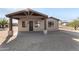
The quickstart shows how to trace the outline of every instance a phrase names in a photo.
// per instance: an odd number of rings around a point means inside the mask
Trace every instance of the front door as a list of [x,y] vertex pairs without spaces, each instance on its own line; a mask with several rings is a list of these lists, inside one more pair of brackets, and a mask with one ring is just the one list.
[[29,31],[33,31],[33,21],[29,21]]

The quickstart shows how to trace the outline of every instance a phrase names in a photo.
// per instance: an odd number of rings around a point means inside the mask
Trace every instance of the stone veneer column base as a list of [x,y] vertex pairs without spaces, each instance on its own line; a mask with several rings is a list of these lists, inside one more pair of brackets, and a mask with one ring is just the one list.
[[46,35],[47,34],[47,30],[45,30],[42,32]]
[[8,31],[8,35],[11,36],[13,36],[13,31]]

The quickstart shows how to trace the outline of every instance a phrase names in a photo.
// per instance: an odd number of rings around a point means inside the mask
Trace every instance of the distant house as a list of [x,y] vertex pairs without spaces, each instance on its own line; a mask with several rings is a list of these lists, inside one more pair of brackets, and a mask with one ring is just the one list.
[[63,23],[61,24],[66,26],[68,23],[69,22],[61,22]]
[[59,19],[52,17],[48,17],[48,15],[41,13],[31,9],[27,9],[23,10],[11,13],[6,15],[6,17],[8,17],[10,22],[9,25],[9,34],[11,35],[13,33],[12,24],[12,19],[17,19],[18,21],[18,31],[22,32],[23,31],[30,31],[28,32],[33,31],[45,31],[43,30],[51,31],[58,30],[58,26],[59,28],[58,23]]

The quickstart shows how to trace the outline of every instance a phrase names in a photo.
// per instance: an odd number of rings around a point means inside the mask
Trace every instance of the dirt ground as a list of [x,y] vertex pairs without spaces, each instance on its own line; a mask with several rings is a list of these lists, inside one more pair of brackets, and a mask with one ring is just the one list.
[[[2,42],[5,41],[6,38],[8,34],[8,28],[5,28],[4,30],[0,28],[0,46]],[[64,26],[60,26],[60,28],[58,29],[62,30],[75,32],[79,32],[79,30],[76,30],[76,31],[72,28]],[[16,26],[14,26],[13,29],[14,33],[18,31],[18,27]]]
[[[12,51],[79,51],[79,38],[78,38],[75,36],[76,34],[74,30],[69,28],[63,27],[64,28],[61,27],[60,31],[50,32],[49,31],[47,35],[43,35],[43,32],[19,32],[17,36],[14,40],[12,40],[7,43],[5,43],[7,44],[1,47],[4,47],[0,49],[0,50],[4,50],[5,52],[5,50]],[[6,30],[0,31],[0,45],[6,38],[8,33],[8,29],[4,29]],[[16,31],[17,33],[18,28],[17,30],[17,27],[13,27],[14,34]],[[74,31],[74,33],[71,32]],[[79,36],[79,33],[77,33],[78,34]],[[75,35],[72,35],[73,34]]]
[[68,33],[64,32],[66,31],[59,30],[61,31],[48,32],[48,34],[46,35],[43,34],[43,32],[19,32],[16,38],[13,40],[9,42],[4,45],[1,46],[4,47],[0,49],[2,51],[79,51],[79,41],[76,40],[79,40],[76,36],[73,36]]
[[[0,46],[2,42],[5,41],[6,38],[8,34],[8,30],[10,29],[6,28],[4,30],[0,28]],[[19,28],[14,26],[13,29],[14,33],[17,32],[18,29]]]
[[73,32],[79,32],[79,28],[76,30],[74,30],[74,28],[66,26],[60,26],[59,29],[62,30]]

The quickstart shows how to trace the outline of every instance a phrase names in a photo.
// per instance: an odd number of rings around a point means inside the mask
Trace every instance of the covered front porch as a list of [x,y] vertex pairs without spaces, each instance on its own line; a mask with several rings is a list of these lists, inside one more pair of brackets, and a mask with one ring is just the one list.
[[[46,15],[39,12],[38,12],[31,9],[25,9],[25,10],[18,11],[13,13],[7,14],[6,17],[8,17],[9,18],[9,31],[8,31],[8,35],[12,36],[13,35],[13,28],[12,28],[13,25],[12,24],[13,22],[12,21],[13,19],[17,19],[18,20],[18,31],[22,32],[21,31],[44,31],[44,30],[47,30],[47,18],[49,17]],[[35,25],[35,24],[37,24]],[[38,25],[36,26],[36,25]],[[38,28],[37,27],[38,27]],[[37,28],[37,29],[36,29]]]

